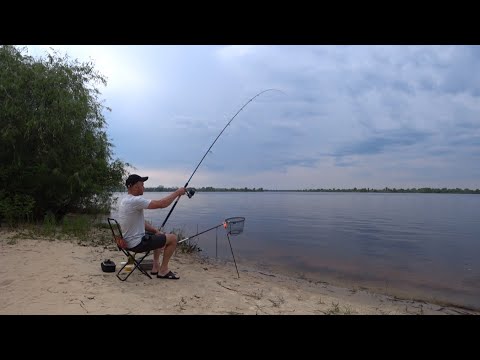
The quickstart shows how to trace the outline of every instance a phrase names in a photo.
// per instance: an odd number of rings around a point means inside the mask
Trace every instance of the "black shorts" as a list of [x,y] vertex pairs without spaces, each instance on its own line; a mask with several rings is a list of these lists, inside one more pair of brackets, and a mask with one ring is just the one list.
[[130,249],[129,250],[137,253],[149,251],[164,247],[166,243],[166,236],[165,234],[155,235],[151,233],[146,233],[142,238],[141,243],[134,247]]

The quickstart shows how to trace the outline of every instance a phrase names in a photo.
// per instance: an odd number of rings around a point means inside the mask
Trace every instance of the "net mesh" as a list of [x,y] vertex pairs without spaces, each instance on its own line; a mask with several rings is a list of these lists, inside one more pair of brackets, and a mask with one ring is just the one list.
[[242,233],[243,231],[245,219],[244,217],[233,217],[225,220],[225,227],[227,230],[228,234],[233,235],[237,235]]

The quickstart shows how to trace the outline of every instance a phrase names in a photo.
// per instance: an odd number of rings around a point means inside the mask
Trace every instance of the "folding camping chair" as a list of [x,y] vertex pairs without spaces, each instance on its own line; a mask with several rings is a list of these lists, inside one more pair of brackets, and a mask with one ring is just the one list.
[[[137,261],[135,258],[136,253],[128,251],[127,244],[125,241],[119,224],[116,220],[112,218],[107,218],[108,222],[113,235],[114,240],[119,250],[123,252],[127,258],[126,263],[121,267],[116,276],[122,281],[124,281],[138,268],[143,274],[152,279],[148,273],[141,265],[142,261],[149,255],[150,251],[145,252],[145,254]],[[134,267],[128,274],[128,275],[123,278],[120,275],[123,269],[128,265],[132,264],[133,263]],[[113,228],[116,226],[116,229]],[[115,224],[111,223],[114,222]]]

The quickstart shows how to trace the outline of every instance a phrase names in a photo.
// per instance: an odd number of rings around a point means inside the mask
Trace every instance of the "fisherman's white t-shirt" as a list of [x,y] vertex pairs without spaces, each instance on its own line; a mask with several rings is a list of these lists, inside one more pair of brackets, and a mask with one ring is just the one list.
[[132,248],[140,244],[142,238],[145,234],[145,230],[144,209],[147,209],[151,201],[141,196],[134,196],[128,193],[121,201],[119,207],[118,219],[124,238],[128,245],[128,248]]

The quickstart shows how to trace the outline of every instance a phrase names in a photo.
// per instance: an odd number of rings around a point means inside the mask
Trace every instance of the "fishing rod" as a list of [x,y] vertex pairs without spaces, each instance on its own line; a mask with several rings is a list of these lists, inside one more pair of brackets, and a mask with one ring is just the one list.
[[194,235],[188,237],[178,241],[177,244],[179,244],[186,241],[196,237],[207,232],[217,228],[225,224],[223,223],[218,225],[217,225],[206,230],[198,233]]
[[[186,188],[204,159],[210,151],[210,150],[225,130],[230,124],[237,115],[251,102],[257,97],[266,92],[271,91],[277,91],[282,92],[281,90],[275,89],[267,89],[257,94],[244,104],[230,120],[222,130],[208,149],[198,164],[190,177],[184,186]],[[177,204],[180,198],[180,195],[171,208],[160,228],[162,230],[170,216]],[[196,189],[192,188],[188,188],[186,192],[187,195],[190,199],[194,194]]]
[[183,242],[191,239],[212,230],[222,226],[227,230],[227,234],[232,235],[238,235],[242,233],[244,227],[245,217],[230,217],[232,218],[225,219],[224,222],[208,229],[191,236],[182,239],[177,242],[179,244]]
[[243,232],[245,220],[245,217],[231,217],[224,220],[224,222],[220,224],[210,228],[206,230],[178,241],[178,244],[198,236],[202,234],[222,226],[227,230],[227,237],[230,248],[234,262],[238,277],[239,279],[239,273],[238,269],[234,255],[232,246],[230,240],[230,236],[235,236],[240,234]]

